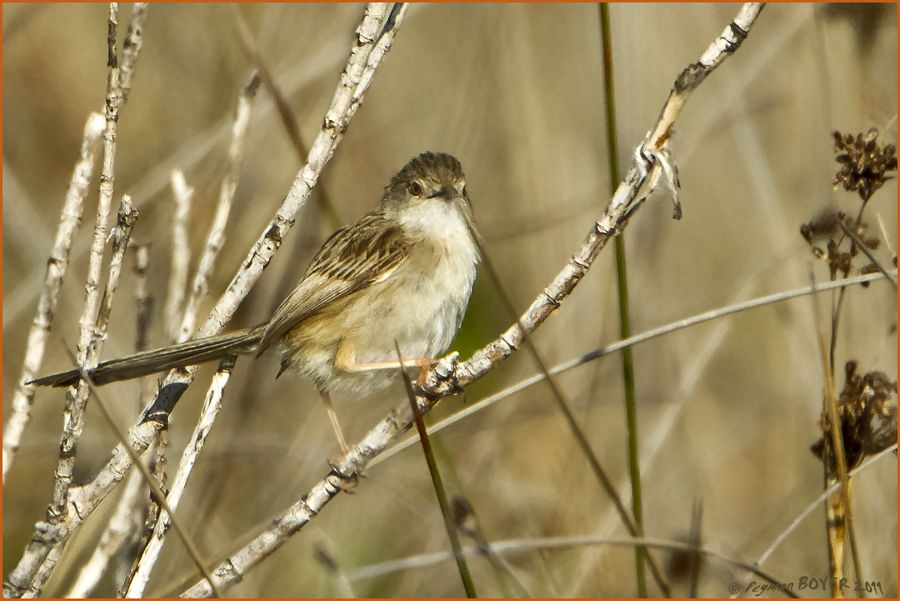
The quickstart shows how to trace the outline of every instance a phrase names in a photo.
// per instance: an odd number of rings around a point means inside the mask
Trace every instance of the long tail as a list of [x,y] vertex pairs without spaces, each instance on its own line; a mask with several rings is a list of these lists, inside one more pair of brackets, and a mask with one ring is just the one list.
[[[146,351],[117,359],[102,362],[95,368],[88,372],[93,382],[97,385],[139,377],[175,368],[198,364],[222,358],[229,355],[250,353],[256,350],[265,330],[263,326],[211,337],[193,340],[163,348]],[[77,368],[32,380],[28,383],[40,386],[66,386],[74,383],[81,377]]]

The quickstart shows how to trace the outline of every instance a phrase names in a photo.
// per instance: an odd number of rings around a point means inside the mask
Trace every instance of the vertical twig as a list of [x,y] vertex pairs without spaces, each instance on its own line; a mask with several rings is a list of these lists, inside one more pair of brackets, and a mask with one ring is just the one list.
[[[79,322],[80,326],[77,363],[88,368],[93,367],[98,360],[99,346],[102,342],[102,333],[96,328],[100,299],[99,285],[113,191],[114,171],[118,115],[121,99],[118,86],[118,63],[116,47],[116,34],[118,22],[118,3],[110,3],[107,32],[108,52],[108,78],[105,110],[104,151],[96,222],[90,254],[84,308]],[[60,462],[56,470],[52,500],[48,510],[48,522],[57,523],[67,513],[66,502],[69,487],[71,483],[77,443],[83,429],[84,411],[87,399],[87,387],[80,383],[67,389]]]
[[[120,277],[123,259],[138,212],[132,205],[130,197],[126,194],[122,196],[121,205],[117,214],[117,226],[111,231],[110,239],[112,243],[110,263],[108,267],[107,282],[100,300],[95,325],[91,330],[96,337],[94,363],[99,354],[102,341],[106,334],[114,298]],[[45,561],[35,581],[40,589],[49,577],[56,565],[56,561]],[[99,579],[98,569],[102,569],[103,563],[96,562],[89,567],[82,582],[86,583],[95,578]],[[81,381],[69,390],[82,391],[85,397],[81,408],[82,416],[90,390],[87,382]],[[60,543],[54,550],[60,557],[64,548],[64,543]],[[76,439],[73,444],[78,444]]]
[[190,259],[190,250],[187,231],[187,225],[194,189],[188,186],[182,171],[176,169],[172,171],[170,180],[175,206],[172,222],[172,246],[169,281],[164,309],[164,323],[168,341],[178,342],[180,317],[187,283]]
[[224,245],[225,237],[225,230],[240,176],[250,119],[259,83],[259,77],[255,72],[240,94],[232,128],[232,137],[229,149],[229,167],[220,189],[219,198],[203,251],[191,285],[191,290],[186,303],[176,339],[180,342],[189,339],[195,327],[199,307],[205,300],[208,293],[209,280],[219,252]]
[[[66,522],[73,517],[69,504],[77,445],[83,430],[88,391],[82,380],[67,391],[60,448],[60,457],[54,476],[53,492],[47,511],[47,521],[36,524],[36,536],[31,538],[21,559],[4,583],[4,596],[39,595],[62,554],[67,532]],[[81,367],[92,367],[97,363],[106,329],[100,327],[100,312],[99,283],[113,192],[116,143],[119,112],[125,101],[122,92],[116,42],[118,19],[118,3],[110,3],[107,27],[107,86],[104,113],[105,119],[103,165],[100,178],[97,217],[90,254],[84,308],[79,322],[80,328],[77,363]],[[142,43],[143,21],[146,16],[146,5],[136,5],[132,14],[127,41],[130,48],[124,59],[120,70],[127,71],[126,84],[130,85],[131,74]]]
[[[93,239],[90,252],[84,307],[79,321],[80,329],[77,364],[90,368],[98,362],[103,336],[96,326],[100,300],[99,289],[102,265],[112,199],[118,114],[121,98],[118,86],[118,63],[116,47],[116,36],[118,21],[118,3],[110,3],[107,32],[108,57],[107,61],[108,73],[107,90],[104,114],[105,118],[103,164],[100,178],[98,207]],[[88,396],[88,389],[82,380],[66,391],[59,462],[54,474],[54,482],[51,501],[47,510],[47,520],[52,527],[63,521],[68,512],[67,499],[73,476],[77,445],[83,431],[85,410]],[[54,544],[54,552],[41,564],[34,580],[29,585],[30,591],[38,596],[62,554],[64,542]]]
[[11,405],[11,413],[3,430],[2,481],[5,485],[7,473],[13,462],[25,429],[30,419],[31,408],[35,393],[34,386],[26,384],[36,376],[41,365],[63,279],[67,270],[70,251],[75,234],[81,222],[85,200],[93,171],[97,145],[105,123],[103,116],[97,113],[91,113],[88,118],[84,130],[79,159],[74,169],[61,213],[59,225],[47,265],[47,269],[36,311],[28,336],[23,364]]
[[[129,475],[112,517],[108,522],[97,546],[88,561],[83,564],[75,581],[65,595],[66,598],[84,598],[93,591],[102,576],[110,567],[112,560],[117,557],[140,532],[141,518],[142,477],[138,470],[133,470]],[[131,245],[135,253],[134,273],[135,277],[135,300],[137,307],[135,350],[140,351],[147,349],[147,334],[152,313],[153,300],[147,282],[147,270],[149,258],[149,243]],[[151,383],[152,378],[148,377],[142,380],[142,384]]]
[[157,561],[172,520],[170,513],[178,507],[189,478],[220,408],[225,385],[228,381],[234,364],[234,356],[222,360],[207,393],[201,413],[201,417],[194,429],[190,442],[184,450],[179,467],[170,489],[165,497],[166,504],[165,511],[161,513],[137,564],[124,595],[128,598],[138,598],[143,597],[152,571]]
[[111,244],[111,257],[108,269],[107,283],[101,299],[97,320],[97,328],[104,336],[108,327],[112,306],[113,299],[117,289],[125,253],[134,224],[139,215],[138,211],[133,207],[130,196],[126,194],[121,198],[121,205],[117,214],[117,224],[110,236]]
[[123,104],[127,101],[131,91],[134,68],[143,45],[143,26],[147,16],[148,2],[135,2],[132,6],[132,10],[127,31],[123,43],[122,58],[119,71],[118,84]]
[[[123,259],[138,212],[132,205],[130,197],[126,194],[122,198],[120,208],[117,215],[117,224],[110,236],[112,242],[111,257],[108,269],[107,283],[100,301],[95,330],[103,337],[107,329],[111,312],[113,299],[117,290]],[[83,596],[99,579],[107,562],[108,558],[105,554],[115,548],[117,541],[110,542],[109,537],[102,537],[100,546],[105,548],[102,553],[95,552],[94,557],[83,568],[73,588],[73,596]],[[134,485],[132,494],[136,495],[138,486]],[[107,538],[107,545],[103,546],[103,538]],[[86,588],[83,593],[80,589]],[[88,389],[85,394],[90,394]]]

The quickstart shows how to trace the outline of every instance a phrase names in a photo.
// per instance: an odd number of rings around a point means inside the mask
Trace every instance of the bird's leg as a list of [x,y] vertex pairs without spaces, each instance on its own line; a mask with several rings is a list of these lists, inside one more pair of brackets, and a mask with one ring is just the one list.
[[341,450],[342,455],[346,455],[349,453],[350,449],[343,434],[338,418],[333,406],[329,393],[320,387],[319,392],[321,397],[330,421]]
[[402,364],[396,360],[392,360],[365,362],[344,365],[336,364],[339,369],[348,372],[360,372],[376,370],[392,369],[396,370],[401,367],[418,367],[427,371],[435,362],[432,358],[423,357],[421,358],[404,358]]
[[379,370],[392,369],[396,370],[402,367],[419,367],[420,371],[419,380],[434,364],[436,360],[426,357],[408,358],[404,358],[402,362],[395,360],[372,361],[366,362],[356,362],[354,353],[351,345],[343,343],[335,356],[335,367],[342,371],[350,373],[356,373],[368,371]]

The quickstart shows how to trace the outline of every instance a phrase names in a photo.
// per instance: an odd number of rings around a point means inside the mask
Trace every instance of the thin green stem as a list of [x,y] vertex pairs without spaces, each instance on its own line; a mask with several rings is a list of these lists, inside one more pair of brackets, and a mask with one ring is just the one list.
[[[474,585],[462,548],[447,496],[422,415],[417,403],[411,380],[402,367],[399,367],[409,400],[417,429],[445,526],[464,588],[468,598],[478,598]],[[402,360],[399,345],[397,345],[398,360],[402,366]]]
[[[522,341],[525,347],[542,373],[543,378],[552,392],[551,396],[562,413],[578,445],[584,454],[592,471],[597,478],[602,488],[607,492],[629,533],[636,536],[638,532],[611,480],[593,450],[584,432],[559,387],[547,368],[529,335],[524,335]],[[510,315],[515,319],[519,328],[522,332],[526,331],[519,318],[493,264],[483,246],[479,243],[482,265],[496,285],[498,296]],[[648,562],[652,575],[664,596],[669,597],[669,589],[660,569],[645,549],[643,552]]]
[[[625,399],[625,407],[628,437],[628,452],[629,472],[632,488],[632,510],[637,537],[643,537],[643,520],[642,497],[639,457],[634,367],[632,351],[629,346],[621,353]],[[619,180],[618,163],[616,114],[611,39],[611,31],[608,4],[599,3],[602,38],[603,70],[607,141],[611,190],[614,192]],[[624,240],[620,235],[614,238],[618,295],[620,335],[623,340],[631,336],[626,260]],[[640,597],[647,597],[647,590],[645,568],[645,547],[636,546],[635,552],[637,589]]]

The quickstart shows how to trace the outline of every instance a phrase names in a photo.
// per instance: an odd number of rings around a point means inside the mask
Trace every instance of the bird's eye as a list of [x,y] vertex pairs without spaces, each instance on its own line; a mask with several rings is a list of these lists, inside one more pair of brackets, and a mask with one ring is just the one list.
[[411,196],[418,197],[422,195],[423,189],[420,183],[416,181],[412,181],[408,187],[408,191]]

